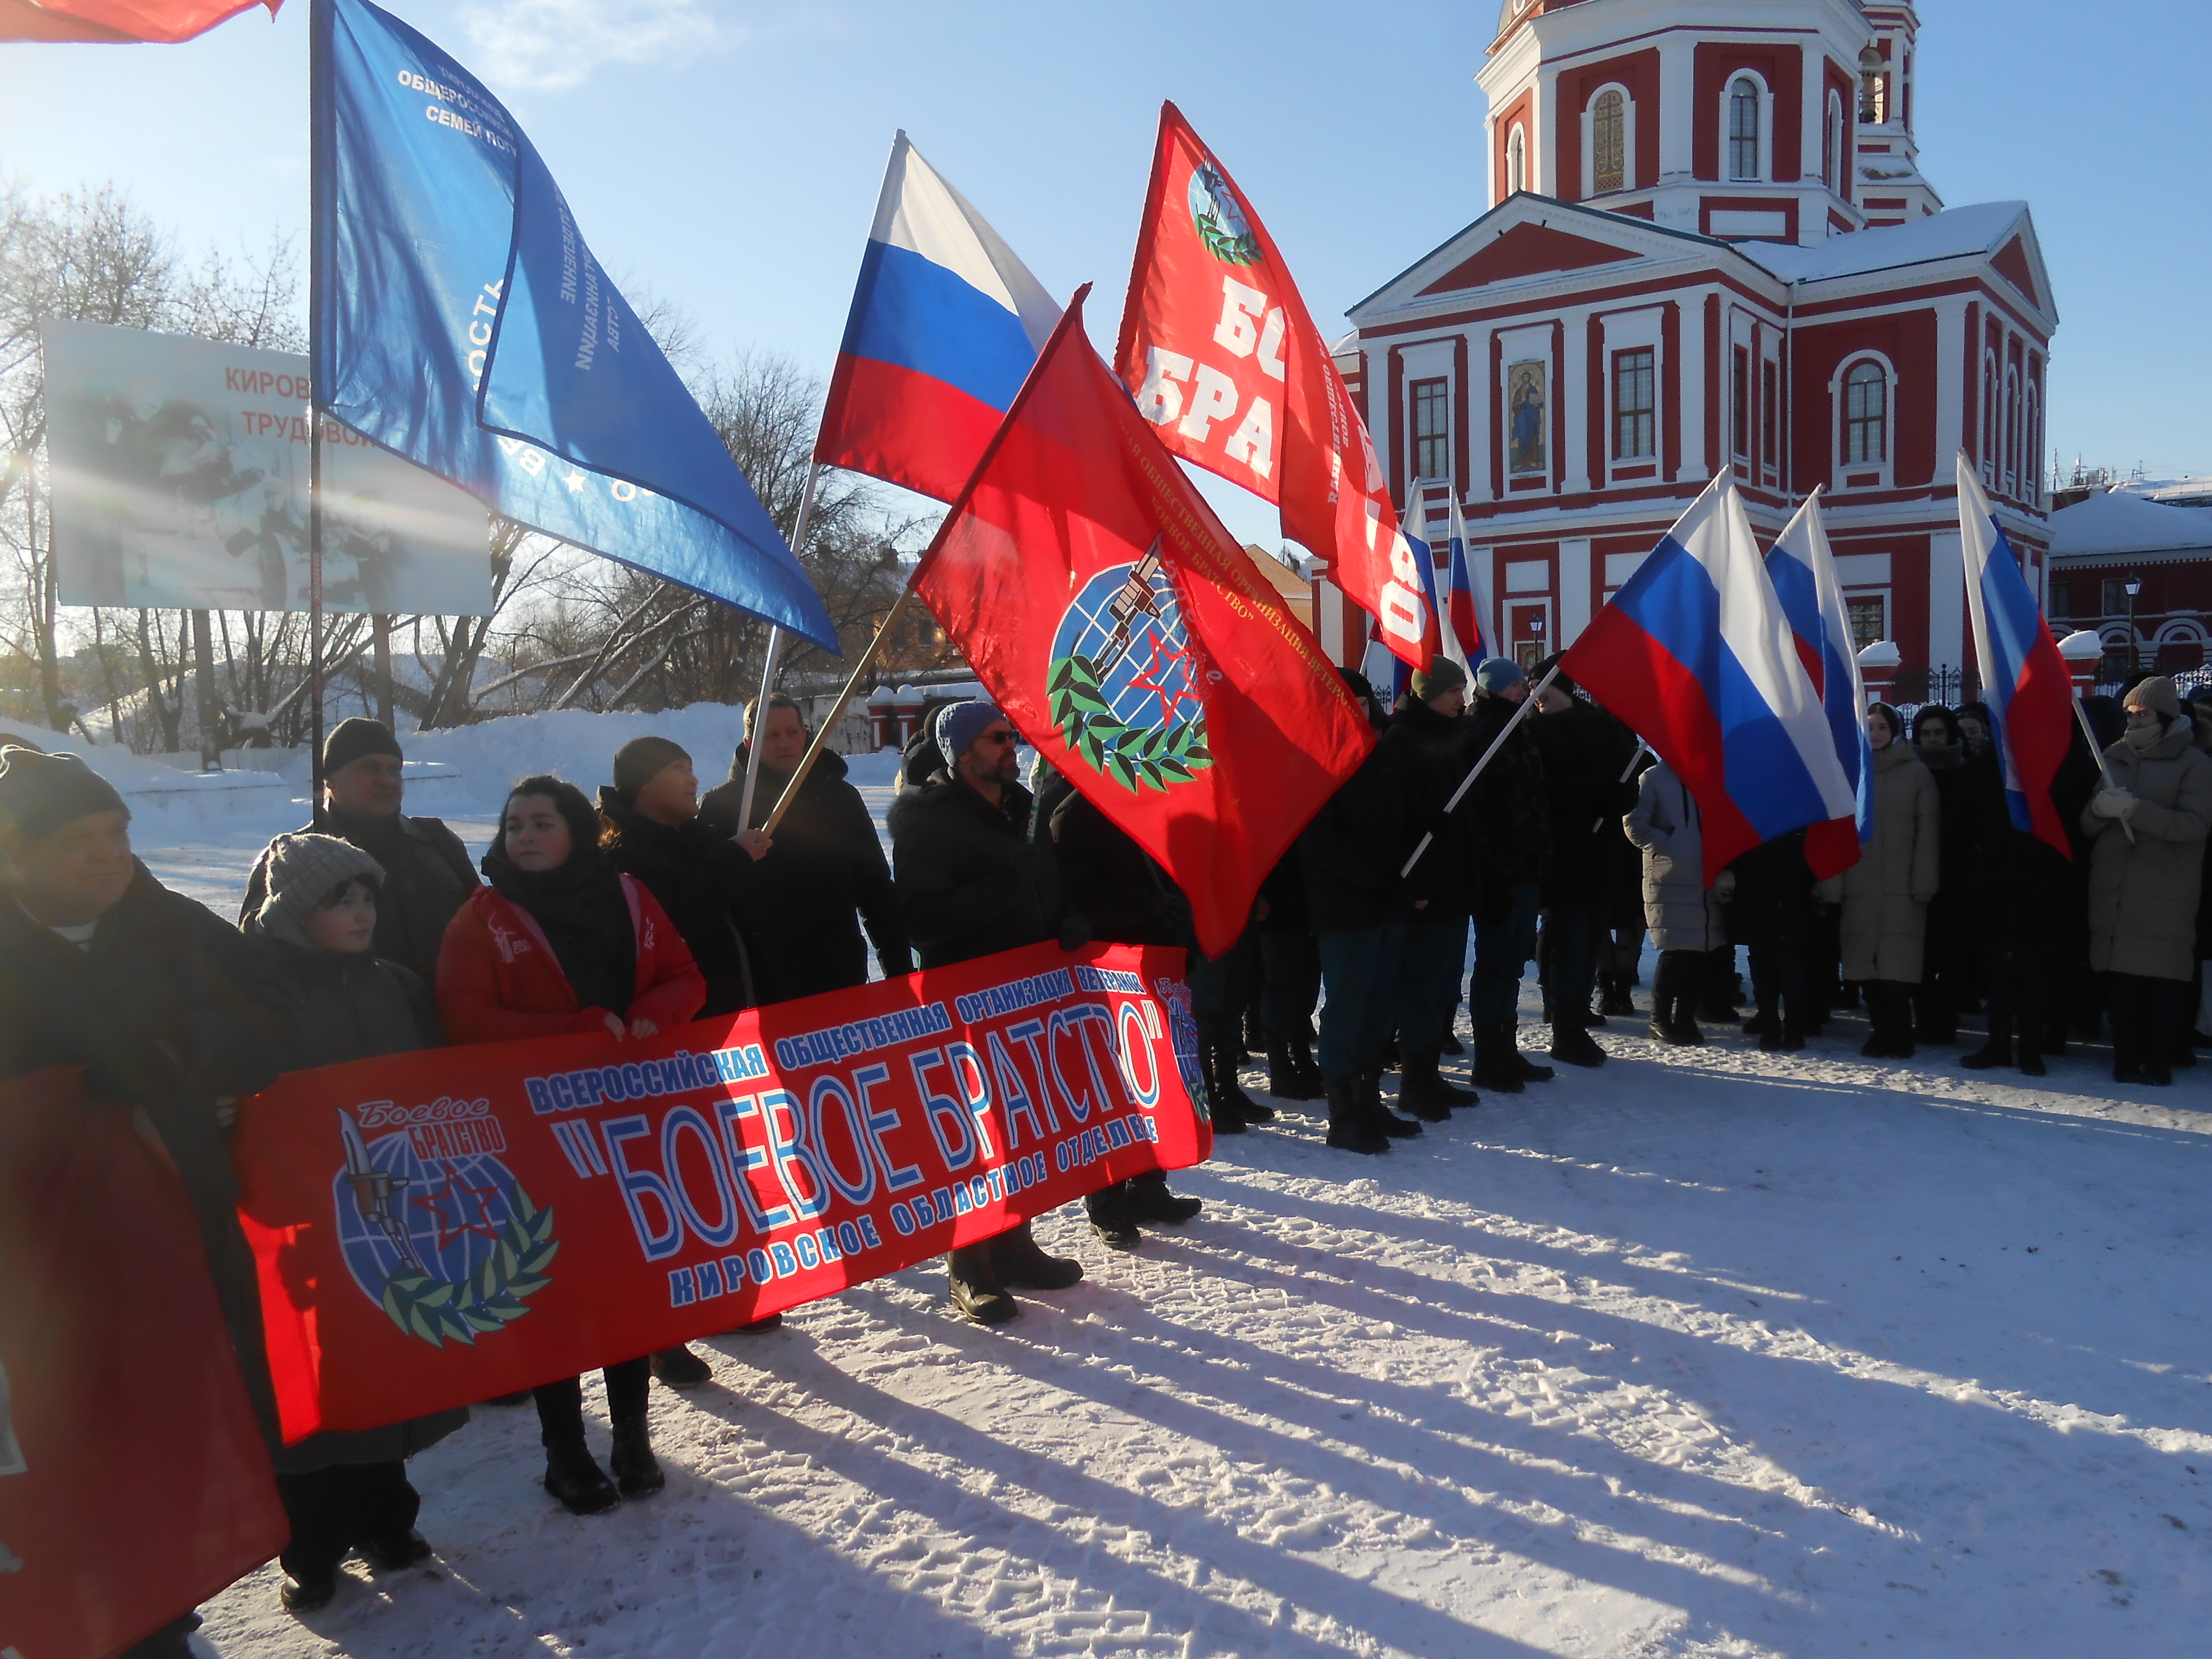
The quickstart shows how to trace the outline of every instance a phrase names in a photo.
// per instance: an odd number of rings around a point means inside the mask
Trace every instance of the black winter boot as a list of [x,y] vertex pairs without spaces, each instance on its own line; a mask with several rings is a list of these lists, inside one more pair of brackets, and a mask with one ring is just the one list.
[[1291,1046],[1297,1069],[1310,1099],[1325,1098],[1326,1085],[1311,1048],[1312,1037],[1310,1030],[1302,1027],[1291,1037]]
[[1195,1218],[1202,1209],[1204,1201],[1197,1197],[1176,1194],[1170,1189],[1164,1171],[1151,1170],[1133,1177],[1126,1184],[1129,1212],[1139,1222],[1180,1225]]
[[[1225,1100],[1229,1107],[1248,1124],[1270,1122],[1276,1115],[1274,1109],[1252,1099],[1243,1091],[1238,1074],[1239,1049],[1233,1027],[1218,1022],[1210,1024],[1212,1040],[1209,1047],[1213,1060],[1218,1101]],[[1201,1028],[1201,1042],[1206,1041],[1206,1028]]]
[[1109,1249],[1125,1251],[1133,1250],[1141,1244],[1141,1236],[1130,1210],[1127,1182],[1117,1182],[1085,1196],[1084,1206],[1093,1232]]
[[1449,1119],[1452,1104],[1444,1096],[1445,1086],[1438,1073],[1438,1056],[1432,1053],[1424,1055],[1407,1055],[1401,1071],[1399,1105],[1405,1111],[1424,1122],[1441,1122]]
[[1215,1136],[1240,1134],[1248,1131],[1250,1123],[1224,1088],[1221,1078],[1222,1070],[1209,1026],[1201,1023],[1199,1036],[1199,1060],[1208,1114]]
[[1500,1027],[1500,1036],[1504,1055],[1523,1082],[1549,1082],[1556,1077],[1555,1068],[1530,1060],[1518,1048],[1516,1022],[1508,1021]]
[[1524,1091],[1525,1083],[1510,1054],[1511,1039],[1497,1027],[1485,1025],[1475,1028],[1475,1058],[1471,1078],[1477,1086],[1502,1093],[1516,1093]]
[[951,1298],[959,1312],[979,1325],[998,1325],[1019,1316],[1019,1304],[1000,1285],[992,1261],[991,1244],[986,1243],[957,1248],[947,1254]]
[[665,1475],[652,1449],[647,1419],[641,1418],[614,1422],[610,1466],[621,1495],[626,1498],[640,1498],[658,1493],[665,1487]]
[[1586,1067],[1596,1067],[1604,1064],[1607,1055],[1584,1028],[1571,1024],[1558,1024],[1553,1027],[1553,1035],[1549,1051],[1553,1057],[1565,1063]]
[[1390,1142],[1370,1121],[1359,1098],[1359,1082],[1355,1079],[1326,1085],[1329,1125],[1325,1143],[1332,1148],[1370,1155],[1389,1151]]
[[618,1506],[623,1494],[592,1456],[581,1437],[571,1441],[561,1441],[546,1447],[547,1466],[544,1481],[544,1488],[574,1514],[595,1515]]
[[1361,1075],[1358,1081],[1359,1097],[1377,1131],[1390,1139],[1408,1139],[1419,1136],[1422,1132],[1421,1123],[1413,1119],[1400,1116],[1383,1103],[1380,1093],[1380,1073],[1371,1072]]
[[712,1380],[712,1372],[708,1364],[685,1346],[680,1346],[651,1355],[651,1371],[665,1386],[677,1389],[695,1388]]
[[1034,1239],[1030,1222],[1026,1220],[988,1241],[982,1245],[1000,1285],[1043,1290],[1064,1290],[1080,1281],[1084,1274],[1080,1262],[1073,1259],[1049,1256]]
[[[1966,1068],[1978,1071],[2011,1065],[2014,1060],[2011,1021],[2002,1017],[1993,1015],[1990,1018],[1987,1041],[1980,1048],[1962,1057],[1960,1063]],[[2022,1042],[2023,1056],[2033,1053],[2032,1047]]]
[[1317,1091],[1309,1089],[1303,1073],[1299,1069],[1288,1041],[1269,1044],[1267,1051],[1269,1073],[1268,1092],[1278,1100],[1308,1102],[1317,1097]]

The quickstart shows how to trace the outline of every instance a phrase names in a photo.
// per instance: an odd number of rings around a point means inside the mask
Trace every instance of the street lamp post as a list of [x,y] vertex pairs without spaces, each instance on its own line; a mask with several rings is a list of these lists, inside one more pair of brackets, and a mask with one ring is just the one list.
[[2129,659],[2128,672],[2131,678],[2140,668],[2138,638],[2136,629],[2136,603],[2142,585],[2139,578],[2131,577],[2124,584],[2127,600],[2127,622]]

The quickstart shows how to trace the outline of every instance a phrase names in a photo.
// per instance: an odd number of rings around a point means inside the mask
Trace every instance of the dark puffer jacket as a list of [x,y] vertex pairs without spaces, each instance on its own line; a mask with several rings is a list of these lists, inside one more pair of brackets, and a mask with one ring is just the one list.
[[[282,1024],[287,1071],[307,1069],[440,1046],[440,1024],[434,999],[423,981],[402,965],[378,959],[372,952],[343,956],[314,950],[296,922],[281,912],[249,921],[246,932],[264,967],[264,998]],[[335,1466],[399,1461],[428,1447],[468,1422],[469,1409],[462,1407],[364,1431],[317,1433],[273,1455],[279,1473],[302,1474]]]
[[1167,945],[1191,948],[1195,942],[1190,911],[1182,892],[1155,860],[1099,809],[1057,775],[1038,792],[1037,807],[1048,821],[1066,902],[1083,914],[1095,939],[1115,943]]
[[1606,856],[1620,818],[1636,805],[1637,788],[1620,775],[1635,750],[1635,738],[1618,720],[1576,697],[1560,711],[1533,713],[1525,722],[1541,756],[1549,811],[1550,865],[1543,878],[1546,906],[1588,908],[1610,915],[1613,867]]
[[[781,1001],[867,983],[867,942],[872,942],[884,975],[892,979],[913,971],[912,954],[899,915],[892,875],[866,804],[848,778],[846,761],[826,750],[817,758],[773,836],[774,847],[755,867],[745,890],[744,930],[756,946],[752,966],[763,1002]],[[700,818],[725,836],[736,834],[749,750],[741,744],[733,757],[729,781],[708,792],[701,801]],[[788,782],[788,775],[763,765],[757,778],[750,828],[763,824]]]
[[1027,789],[1010,781],[998,805],[941,768],[922,783],[902,791],[888,813],[899,910],[908,936],[925,970],[1059,937],[1062,895],[1049,830],[1032,824],[1032,797]]
[[[1492,914],[1508,905],[1512,889],[1542,879],[1549,867],[1551,821],[1545,762],[1528,728],[1531,721],[1544,718],[1533,710],[1515,730],[1474,784],[1459,811],[1469,814],[1475,861],[1475,899],[1478,915]],[[1477,696],[1473,702],[1464,737],[1466,764],[1471,769],[1515,715],[1519,706],[1499,697]]]
[[[331,811],[319,832],[343,838],[375,859],[384,870],[373,950],[376,956],[404,965],[426,984],[434,982],[439,950],[451,920],[480,884],[474,864],[460,839],[441,819],[397,815],[391,819],[365,819]],[[252,871],[238,919],[241,928],[258,912],[266,896],[266,851]],[[311,824],[299,833],[315,831]]]
[[1434,839],[1406,881],[1407,902],[1418,923],[1442,923],[1467,918],[1474,908],[1472,816],[1465,802],[1447,819],[1443,810],[1462,780],[1469,763],[1465,755],[1466,718],[1443,716],[1424,702],[1408,696],[1393,715],[1379,742],[1401,769],[1406,792],[1406,820],[1414,845],[1425,832]]
[[1312,931],[1317,935],[1358,931],[1405,920],[1412,914],[1410,892],[1398,872],[1418,838],[1409,805],[1412,780],[1404,749],[1378,744],[1352,775],[1326,802],[1297,840]]
[[678,828],[650,820],[608,787],[600,788],[598,806],[606,826],[601,846],[614,869],[635,878],[653,896],[685,944],[707,985],[707,1000],[697,1018],[735,1012],[766,1001],[755,975],[756,954],[741,926],[757,895],[759,878],[750,854],[709,824],[696,817]]

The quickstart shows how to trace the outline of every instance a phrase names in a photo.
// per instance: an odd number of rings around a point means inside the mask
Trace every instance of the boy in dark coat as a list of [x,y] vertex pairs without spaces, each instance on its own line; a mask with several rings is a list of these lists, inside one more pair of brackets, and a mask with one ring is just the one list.
[[[405,967],[380,959],[372,950],[384,872],[367,854],[334,836],[300,834],[276,836],[263,856],[266,897],[244,929],[265,961],[267,1002],[281,1020],[286,1069],[307,1069],[436,1046],[440,1039],[435,1005],[424,982]],[[414,1526],[422,1500],[405,1476],[404,1460],[467,1423],[463,1407],[368,1431],[319,1433],[276,1454],[276,1483],[292,1524],[292,1539],[280,1559],[289,1579],[280,1590],[284,1607],[298,1614],[327,1606],[337,1591],[339,1564],[356,1548],[380,1571],[398,1571],[428,1560],[432,1548]]]

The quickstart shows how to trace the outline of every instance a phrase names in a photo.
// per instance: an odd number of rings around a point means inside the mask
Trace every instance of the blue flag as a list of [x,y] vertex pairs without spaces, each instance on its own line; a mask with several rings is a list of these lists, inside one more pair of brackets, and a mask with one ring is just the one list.
[[583,241],[559,188],[509,112],[479,82],[424,37],[365,0],[317,0],[313,9],[314,380],[319,406],[354,431],[468,489],[495,510],[542,532],[733,605],[836,652],[836,633],[812,584],[689,391]]

